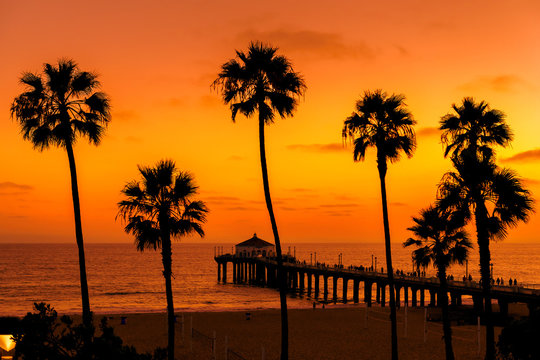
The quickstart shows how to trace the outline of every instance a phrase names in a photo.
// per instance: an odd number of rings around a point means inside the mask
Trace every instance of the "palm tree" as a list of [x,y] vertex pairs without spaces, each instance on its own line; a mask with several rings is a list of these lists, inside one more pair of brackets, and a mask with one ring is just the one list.
[[195,233],[202,237],[204,236],[202,225],[206,220],[207,209],[204,202],[192,200],[197,191],[193,178],[189,173],[180,171],[176,167],[174,162],[170,160],[162,160],[154,167],[138,167],[143,180],[129,182],[121,192],[127,198],[118,203],[119,211],[118,216],[122,217],[126,224],[124,230],[135,237],[135,243],[138,251],[161,249],[163,269],[163,275],[165,280],[168,320],[168,360],[174,360],[174,342],[175,338],[174,311],[171,277],[172,273],[172,253],[171,238],[176,239]]
[[388,161],[392,162],[399,161],[402,152],[409,157],[412,156],[416,146],[415,134],[412,126],[415,124],[412,115],[405,107],[404,96],[393,94],[389,96],[380,89],[373,92],[366,91],[363,96],[356,104],[356,111],[345,120],[342,135],[345,139],[349,138],[354,139],[354,161],[362,161],[365,157],[366,150],[370,147],[376,148],[377,154],[377,166],[380,180],[385,238],[386,260],[390,294],[391,324],[392,360],[398,359],[396,309],[393,276],[391,249],[385,178],[387,171]]
[[493,145],[507,146],[512,141],[513,135],[505,121],[505,115],[500,111],[495,109],[491,109],[487,103],[483,101],[476,103],[472,97],[465,97],[460,106],[453,104],[452,107],[455,113],[450,113],[442,117],[440,124],[440,128],[443,132],[441,136],[441,140],[445,146],[445,157],[450,154],[453,156],[460,156],[463,151],[469,149],[473,154],[476,153],[478,157],[487,158],[494,156]]
[[439,295],[439,303],[442,309],[443,328],[445,344],[446,360],[454,360],[454,355],[452,344],[452,337],[448,309],[448,287],[446,275],[447,268],[454,263],[463,264],[468,256],[468,249],[472,247],[471,243],[466,233],[462,228],[465,224],[465,220],[462,214],[437,207],[430,206],[429,208],[421,210],[420,217],[413,217],[414,225],[408,228],[416,237],[410,238],[403,243],[404,247],[414,246],[418,248],[412,252],[413,261],[416,265],[426,267],[432,264],[437,268],[437,274],[440,282]]
[[447,114],[441,119],[440,127],[443,132],[441,139],[446,148],[445,156],[451,155],[451,160],[456,171],[445,174],[439,187],[440,206],[467,209],[469,215],[474,214],[480,258],[480,268],[485,308],[486,338],[486,359],[490,360],[495,359],[495,346],[491,299],[490,240],[495,237],[505,238],[508,226],[516,226],[519,221],[527,221],[533,209],[530,193],[523,187],[520,179],[511,170],[498,168],[495,161],[494,145],[507,146],[513,138],[511,132],[505,121],[505,115],[497,110],[493,110],[483,101],[477,104],[472,98],[464,98],[462,106],[452,105],[456,114]]
[[237,58],[230,60],[223,65],[217,79],[213,82],[212,86],[220,90],[225,104],[229,103],[234,123],[238,111],[248,117],[258,112],[260,155],[263,184],[266,204],[270,219],[276,247],[281,311],[281,360],[288,359],[288,322],[286,296],[286,287],[283,268],[282,250],[270,194],[265,148],[264,127],[274,122],[276,111],[281,118],[291,116],[296,108],[298,98],[303,95],[306,89],[305,83],[301,75],[294,71],[290,62],[286,57],[276,54],[278,49],[258,42],[251,42],[247,53],[236,51]]
[[86,273],[84,248],[76,167],[73,147],[78,136],[87,137],[90,144],[99,145],[106,126],[110,120],[109,99],[104,93],[95,91],[100,85],[95,74],[80,70],[73,60],[61,59],[56,66],[48,64],[44,64],[43,74],[25,73],[21,76],[21,81],[26,87],[26,91],[15,98],[11,108],[11,115],[20,125],[23,139],[31,141],[33,147],[41,151],[52,146],[63,148],[67,151],[71,177],[71,186],[74,211],[76,239],[78,250],[83,316],[83,320],[86,325],[91,325],[91,316]]

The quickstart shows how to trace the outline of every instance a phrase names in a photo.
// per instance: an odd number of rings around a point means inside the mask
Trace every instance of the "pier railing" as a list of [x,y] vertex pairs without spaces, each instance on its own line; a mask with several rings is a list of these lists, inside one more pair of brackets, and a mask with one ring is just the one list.
[[[348,282],[352,281],[353,302],[359,302],[359,285],[363,283],[364,293],[364,301],[370,307],[372,300],[372,286],[376,284],[376,301],[385,307],[386,295],[385,289],[388,284],[388,277],[386,273],[374,271],[365,267],[345,267],[341,265],[330,265],[322,263],[309,264],[304,261],[299,261],[290,256],[285,256],[283,265],[287,286],[290,292],[298,292],[326,302],[330,296],[328,285],[330,277],[332,281],[332,290],[331,299],[336,302],[338,295],[338,283],[341,284],[341,301],[346,303],[348,299]],[[246,283],[260,286],[277,287],[277,262],[275,258],[265,257],[248,257],[225,254],[214,257],[218,267],[218,281],[227,282],[228,275],[227,264],[231,264],[232,270],[232,282],[237,283]],[[429,292],[430,306],[436,306],[440,285],[438,278],[396,273],[394,277],[394,282],[397,305],[401,301],[400,296],[403,291],[403,301],[408,303],[410,297],[412,306],[425,306],[425,291]],[[491,298],[497,300],[503,312],[507,311],[508,303],[515,302],[520,302],[528,304],[530,309],[540,306],[540,290],[519,285],[503,285],[491,284]],[[461,296],[466,295],[471,296],[476,307],[481,308],[483,296],[481,284],[474,281],[448,280],[449,297],[452,305],[461,305]],[[323,286],[321,290],[321,277]]]

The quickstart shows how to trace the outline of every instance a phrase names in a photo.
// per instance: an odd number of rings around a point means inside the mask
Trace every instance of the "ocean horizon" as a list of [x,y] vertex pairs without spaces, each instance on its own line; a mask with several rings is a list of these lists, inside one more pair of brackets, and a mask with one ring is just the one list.
[[[33,302],[45,302],[51,304],[60,314],[76,314],[81,312],[81,308],[77,248],[75,244],[59,243],[18,244],[2,243],[0,247],[0,316],[22,316],[32,310]],[[160,251],[137,252],[133,243],[87,243],[85,248],[91,309],[97,314],[120,313],[165,312],[166,304]],[[175,310],[179,312],[198,311],[221,311],[271,309],[279,308],[279,296],[277,290],[229,283],[220,285],[217,280],[217,265],[214,259],[214,250],[216,246],[222,247],[225,253],[230,252],[234,244],[200,243],[174,243],[173,248],[173,290]],[[372,255],[377,268],[385,267],[384,243],[296,243],[283,245],[283,253],[294,255],[301,261],[337,264],[341,253],[343,266],[372,266]],[[515,279],[524,287],[540,288],[540,244],[499,242],[491,245],[494,278],[502,278],[506,284],[510,278]],[[412,271],[411,250],[396,244],[393,248],[393,266],[395,270]],[[474,279],[479,280],[478,252],[476,248],[471,251],[468,266],[468,272]],[[312,306],[313,299],[291,295],[287,303],[292,308],[307,308]],[[465,275],[466,267],[455,265],[449,271],[457,280]],[[435,276],[435,269],[429,268],[426,276]]]

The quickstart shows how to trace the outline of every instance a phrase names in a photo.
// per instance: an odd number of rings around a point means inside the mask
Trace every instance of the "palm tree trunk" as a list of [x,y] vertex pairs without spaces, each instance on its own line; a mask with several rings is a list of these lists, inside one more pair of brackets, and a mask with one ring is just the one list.
[[443,328],[444,338],[445,344],[446,360],[454,360],[454,355],[452,343],[452,337],[451,326],[449,317],[448,300],[448,286],[446,276],[446,270],[444,267],[438,268],[440,285],[439,296],[439,300],[442,312]]
[[[168,331],[168,344],[167,348],[168,360],[174,360],[175,336],[174,307],[172,289],[172,283],[171,279],[172,275],[172,251],[169,230],[160,220],[160,225],[162,236],[162,261],[164,270],[163,273],[165,280],[167,307]],[[165,226],[165,229],[161,226]]]
[[66,150],[69,162],[71,179],[71,186],[74,212],[76,239],[78,249],[79,265],[81,292],[83,316],[83,322],[88,328],[92,323],[92,317],[90,309],[89,296],[87,281],[85,259],[84,244],[83,239],[79,197],[76,167],[73,149],[70,142],[66,140]]
[[484,301],[484,320],[486,328],[486,349],[485,360],[495,360],[495,345],[494,328],[492,316],[491,291],[490,251],[489,246],[489,235],[486,224],[487,218],[487,210],[483,201],[477,201],[475,211],[477,238],[479,247],[480,261],[480,268]]
[[397,327],[396,308],[394,286],[393,272],[391,252],[391,245],[389,225],[385,179],[386,171],[386,164],[383,160],[379,159],[378,162],[379,175],[380,179],[381,193],[383,213],[383,218],[385,238],[385,248],[386,254],[387,272],[389,287],[390,316],[391,322],[391,343],[392,347],[391,352],[392,356],[392,360],[398,360],[398,354]]
[[281,319],[281,360],[288,360],[288,321],[286,292],[285,275],[283,269],[283,261],[280,241],[272,204],[269,187],[267,167],[265,150],[264,119],[259,112],[259,131],[260,153],[262,173],[264,191],[266,204],[270,218],[273,233],[276,247],[277,262],[278,282],[280,297]]

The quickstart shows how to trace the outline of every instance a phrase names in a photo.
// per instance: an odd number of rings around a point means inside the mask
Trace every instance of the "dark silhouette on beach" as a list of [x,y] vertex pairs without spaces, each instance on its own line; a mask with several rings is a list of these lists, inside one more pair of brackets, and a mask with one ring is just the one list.
[[174,360],[175,320],[171,278],[172,274],[172,251],[171,238],[176,239],[195,233],[202,237],[205,235],[202,225],[206,220],[207,207],[204,202],[192,199],[197,193],[198,188],[195,184],[192,175],[186,172],[179,171],[172,160],[162,160],[154,167],[138,167],[142,180],[129,182],[121,192],[126,198],[118,203],[119,210],[118,214],[126,224],[124,230],[135,237],[135,245],[139,251],[160,249],[162,254],[163,274],[165,281],[167,305],[168,331],[168,360]]
[[454,113],[448,114],[441,119],[440,128],[443,132],[441,139],[445,148],[445,155],[450,157],[455,170],[445,174],[439,186],[439,206],[464,211],[468,220],[474,215],[480,258],[480,269],[485,311],[486,339],[486,360],[495,360],[495,351],[494,330],[491,299],[490,243],[491,239],[502,239],[506,237],[508,227],[516,226],[519,221],[526,222],[533,211],[533,201],[528,190],[523,187],[522,182],[513,171],[496,166],[494,146],[507,146],[511,141],[513,136],[505,120],[505,116],[501,111],[493,109],[484,101],[477,103],[471,98],[463,98],[462,105],[452,105]]
[[432,264],[437,268],[437,275],[440,283],[438,301],[442,311],[443,329],[445,345],[446,360],[455,360],[452,344],[452,335],[448,307],[448,285],[447,280],[453,280],[451,276],[446,275],[447,268],[454,263],[464,264],[468,256],[468,251],[472,246],[467,234],[462,228],[466,224],[463,214],[458,211],[453,211],[431,206],[422,210],[419,217],[413,217],[414,225],[407,229],[414,233],[415,238],[410,238],[403,243],[405,247],[414,246],[418,248],[412,254],[414,264],[418,267],[426,267]]
[[91,315],[86,272],[83,236],[75,159],[73,146],[79,136],[86,137],[91,144],[99,145],[110,117],[109,98],[102,92],[96,92],[100,85],[96,74],[79,70],[78,66],[73,60],[61,59],[57,65],[44,64],[43,74],[24,73],[20,80],[26,87],[26,91],[16,97],[11,107],[11,115],[19,123],[24,140],[30,141],[36,149],[41,151],[53,145],[65,149],[68,157],[71,177],[71,185],[74,211],[76,239],[78,250],[83,317],[84,325],[91,326]]
[[388,161],[393,162],[398,161],[403,153],[411,158],[416,147],[416,140],[414,131],[412,126],[416,123],[411,114],[407,109],[404,96],[393,94],[389,96],[381,90],[375,90],[374,92],[366,91],[363,96],[356,104],[356,111],[345,120],[342,135],[344,139],[352,139],[354,146],[354,161],[364,161],[366,150],[373,146],[377,152],[376,156],[380,182],[385,239],[386,260],[389,286],[391,317],[392,360],[398,360],[398,353],[396,309],[391,252],[391,244],[387,204],[387,199],[385,179],[387,171]]
[[305,83],[301,75],[294,70],[289,60],[285,57],[277,54],[277,48],[257,42],[251,42],[248,48],[248,52],[236,51],[237,58],[230,60],[221,66],[221,71],[212,86],[220,91],[225,104],[230,104],[233,123],[238,112],[250,118],[254,113],[258,112],[260,155],[263,184],[266,204],[275,241],[279,282],[282,332],[281,343],[281,360],[288,360],[288,324],[285,277],[282,270],[283,262],[281,246],[270,193],[266,157],[264,129],[265,125],[271,125],[274,121],[276,113],[282,118],[292,116],[297,106],[297,99],[303,95],[306,89]]

